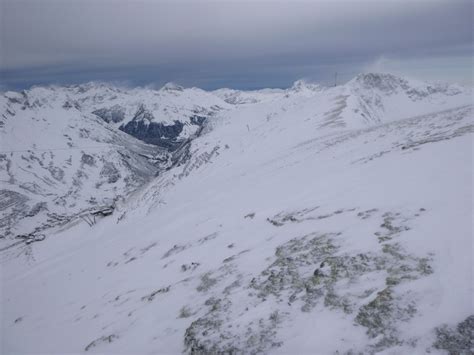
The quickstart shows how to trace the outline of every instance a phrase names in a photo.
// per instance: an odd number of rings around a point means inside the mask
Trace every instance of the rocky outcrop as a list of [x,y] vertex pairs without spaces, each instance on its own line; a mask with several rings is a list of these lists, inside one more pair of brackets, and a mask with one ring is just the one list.
[[124,108],[118,105],[115,105],[109,108],[103,108],[93,111],[92,113],[104,120],[105,122],[110,123],[110,122],[117,123],[123,121],[125,118],[125,112]]
[[[147,143],[155,145],[174,151],[183,145],[181,144],[189,138],[183,138],[180,136],[187,122],[183,123],[184,122],[176,120],[171,124],[166,124],[162,122],[156,122],[156,121],[152,113],[143,105],[141,105],[132,120],[126,124],[119,127],[119,129],[128,134]],[[203,125],[207,117],[200,115],[194,115],[189,118],[189,124],[199,126],[198,133]]]
[[147,111],[141,112],[139,110],[133,120],[124,125],[120,126],[119,129],[128,134],[147,143],[163,147],[174,151],[180,144],[178,138],[183,130],[184,124],[179,121],[174,121],[174,123],[170,125],[166,125],[160,122],[154,122],[146,117],[152,114]]

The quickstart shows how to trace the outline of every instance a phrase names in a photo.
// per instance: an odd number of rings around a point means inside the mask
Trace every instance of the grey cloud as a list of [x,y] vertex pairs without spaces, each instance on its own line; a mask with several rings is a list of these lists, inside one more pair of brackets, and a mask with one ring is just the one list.
[[217,1],[75,0],[1,0],[1,69],[6,76],[16,70],[38,67],[81,67],[92,72],[96,68],[121,67],[127,70],[141,66],[153,66],[157,71],[172,66],[176,72],[193,69],[206,71],[216,65],[230,67],[230,71],[252,70],[266,64],[274,68],[305,66],[342,62],[363,63],[382,55],[410,56],[423,55],[436,51],[443,55],[456,51],[469,56],[472,52],[472,1],[453,0],[321,1]]

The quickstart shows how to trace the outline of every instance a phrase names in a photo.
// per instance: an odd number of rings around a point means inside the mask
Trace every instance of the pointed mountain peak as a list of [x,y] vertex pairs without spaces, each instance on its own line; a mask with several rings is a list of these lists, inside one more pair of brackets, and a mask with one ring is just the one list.
[[184,89],[183,87],[177,84],[172,82],[168,82],[159,90],[162,91],[183,91]]
[[304,79],[300,79],[296,81],[295,81],[291,87],[288,89],[295,92],[310,91],[318,91],[322,88],[319,84],[311,83],[307,81]]
[[348,83],[367,89],[378,89],[385,92],[392,92],[399,88],[407,89],[409,87],[409,83],[407,79],[392,74],[386,73],[363,73],[358,75]]

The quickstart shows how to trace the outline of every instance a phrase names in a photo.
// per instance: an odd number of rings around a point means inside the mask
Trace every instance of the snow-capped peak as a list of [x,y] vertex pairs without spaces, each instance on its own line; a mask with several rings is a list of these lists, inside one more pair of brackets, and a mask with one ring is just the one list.
[[381,93],[388,95],[404,92],[414,99],[420,99],[427,96],[438,93],[448,95],[457,95],[466,89],[458,85],[436,82],[438,83],[431,83],[404,77],[400,77],[389,73],[364,73],[358,75],[345,85],[351,88],[358,90],[376,90]]
[[177,91],[181,92],[184,91],[184,88],[181,86],[173,82],[168,82],[159,90],[162,91]]
[[300,93],[306,91],[320,91],[322,87],[318,84],[314,83],[310,83],[307,81],[303,79],[298,79],[300,80],[295,81],[292,86],[287,90],[289,91],[298,92]]
[[9,91],[8,91],[3,94],[6,98],[12,102],[16,102],[17,103],[21,102],[24,98],[25,97],[21,94],[17,92]]
[[154,118],[152,113],[148,110],[144,104],[141,104],[138,108],[138,109],[133,118],[133,120],[138,121],[152,122]]
[[408,87],[408,83],[407,79],[401,78],[396,76],[392,74],[384,73],[363,73],[358,75],[347,84],[357,86],[367,89],[378,89],[387,92],[391,92],[395,90],[400,87],[406,88]]

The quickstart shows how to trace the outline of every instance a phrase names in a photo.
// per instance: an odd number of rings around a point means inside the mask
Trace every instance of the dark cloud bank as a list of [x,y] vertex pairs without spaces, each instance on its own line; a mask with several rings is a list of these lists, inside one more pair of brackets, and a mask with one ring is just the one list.
[[472,1],[457,0],[319,1],[221,1],[61,0],[1,0],[0,76],[3,87],[22,88],[35,84],[58,83],[74,83],[95,80],[116,81],[132,85],[161,84],[170,80],[188,86],[198,86],[209,89],[226,86],[238,88],[285,87],[300,77],[325,82],[332,82],[333,73],[338,70],[341,80],[347,80],[358,72],[371,70],[403,72],[426,79],[436,79],[472,83]]

